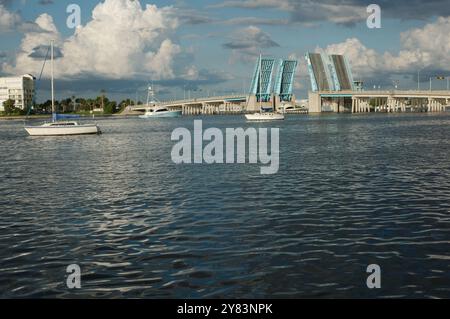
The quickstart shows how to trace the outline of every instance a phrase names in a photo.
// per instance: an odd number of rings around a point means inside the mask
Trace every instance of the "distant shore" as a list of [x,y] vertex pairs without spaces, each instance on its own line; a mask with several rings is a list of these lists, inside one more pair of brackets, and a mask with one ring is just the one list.
[[[41,115],[13,115],[9,116],[5,115],[0,115],[0,121],[16,120],[39,119],[43,119],[52,118],[51,114],[47,114],[43,115],[39,114]],[[133,115],[127,114],[128,115],[116,114],[95,114],[95,118],[112,117],[120,117],[131,116]],[[82,119],[87,119],[92,118],[92,115],[80,114],[67,114],[70,115],[77,115]]]

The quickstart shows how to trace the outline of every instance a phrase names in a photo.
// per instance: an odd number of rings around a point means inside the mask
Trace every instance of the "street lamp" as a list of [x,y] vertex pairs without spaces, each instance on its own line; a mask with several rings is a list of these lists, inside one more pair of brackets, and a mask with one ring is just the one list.
[[420,72],[424,69],[419,69],[418,72],[417,83],[418,87],[417,85],[418,88],[418,91],[420,91]]

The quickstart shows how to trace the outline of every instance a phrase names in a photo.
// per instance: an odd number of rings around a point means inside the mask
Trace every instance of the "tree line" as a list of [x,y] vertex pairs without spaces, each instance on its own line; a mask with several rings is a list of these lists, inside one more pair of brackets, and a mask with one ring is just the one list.
[[[102,95],[95,98],[77,98],[74,96],[60,100],[55,100],[55,108],[57,113],[76,113],[78,114],[91,113],[102,108],[104,114],[112,114],[119,113],[124,110],[127,106],[136,104],[134,100],[128,99],[123,100],[119,103],[110,99],[104,95]],[[23,110],[15,106],[15,101],[10,99],[3,103],[4,115],[48,114],[52,113],[52,105],[51,100],[48,100],[43,103],[35,103],[31,110]],[[142,102],[138,101],[137,104],[142,106]]]

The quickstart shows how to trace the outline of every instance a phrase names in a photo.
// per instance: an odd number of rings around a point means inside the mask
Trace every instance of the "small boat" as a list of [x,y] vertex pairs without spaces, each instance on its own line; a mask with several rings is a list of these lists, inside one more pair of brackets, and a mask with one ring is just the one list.
[[139,117],[144,119],[153,118],[171,118],[178,117],[182,115],[182,111],[180,110],[170,110],[165,107],[158,105],[161,103],[156,99],[154,91],[152,86],[149,86],[148,90],[147,101],[147,107],[144,115],[139,116]]
[[146,111],[144,115],[139,116],[139,117],[144,119],[151,118],[171,118],[178,117],[182,115],[182,111],[181,110],[173,111],[166,109],[168,108],[162,107],[152,107],[154,108],[150,108],[146,109]]
[[60,121],[47,123],[39,126],[29,126],[24,128],[30,136],[55,136],[74,135],[101,134],[101,132],[98,126],[94,124],[86,124],[82,125],[77,122],[73,121]]
[[282,114],[274,112],[272,108],[268,109],[264,109],[262,105],[262,56],[260,53],[259,64],[259,94],[260,108],[260,112],[258,113],[250,114],[246,114],[245,116],[248,122],[249,121],[265,121],[284,120],[286,117]]
[[75,121],[62,121],[58,120],[58,114],[56,114],[54,99],[54,69],[53,65],[54,55],[54,43],[55,42],[51,41],[51,78],[52,110],[52,122],[43,124],[39,126],[26,126],[25,129],[30,136],[55,136],[76,135],[99,134],[101,133],[100,128],[95,124],[80,124]]
[[271,112],[260,112],[262,113],[246,114],[245,116],[248,121],[265,121],[284,120],[285,118],[286,117],[282,114]]

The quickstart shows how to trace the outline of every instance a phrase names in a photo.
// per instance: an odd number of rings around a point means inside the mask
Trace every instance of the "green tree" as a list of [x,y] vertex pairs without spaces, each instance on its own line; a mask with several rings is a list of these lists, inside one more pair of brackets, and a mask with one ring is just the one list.
[[108,100],[105,104],[104,109],[104,113],[107,114],[112,114],[116,113],[118,109],[117,104],[115,101],[110,101]]
[[15,107],[15,101],[11,99],[9,99],[3,102],[4,113],[8,115],[14,113]]

